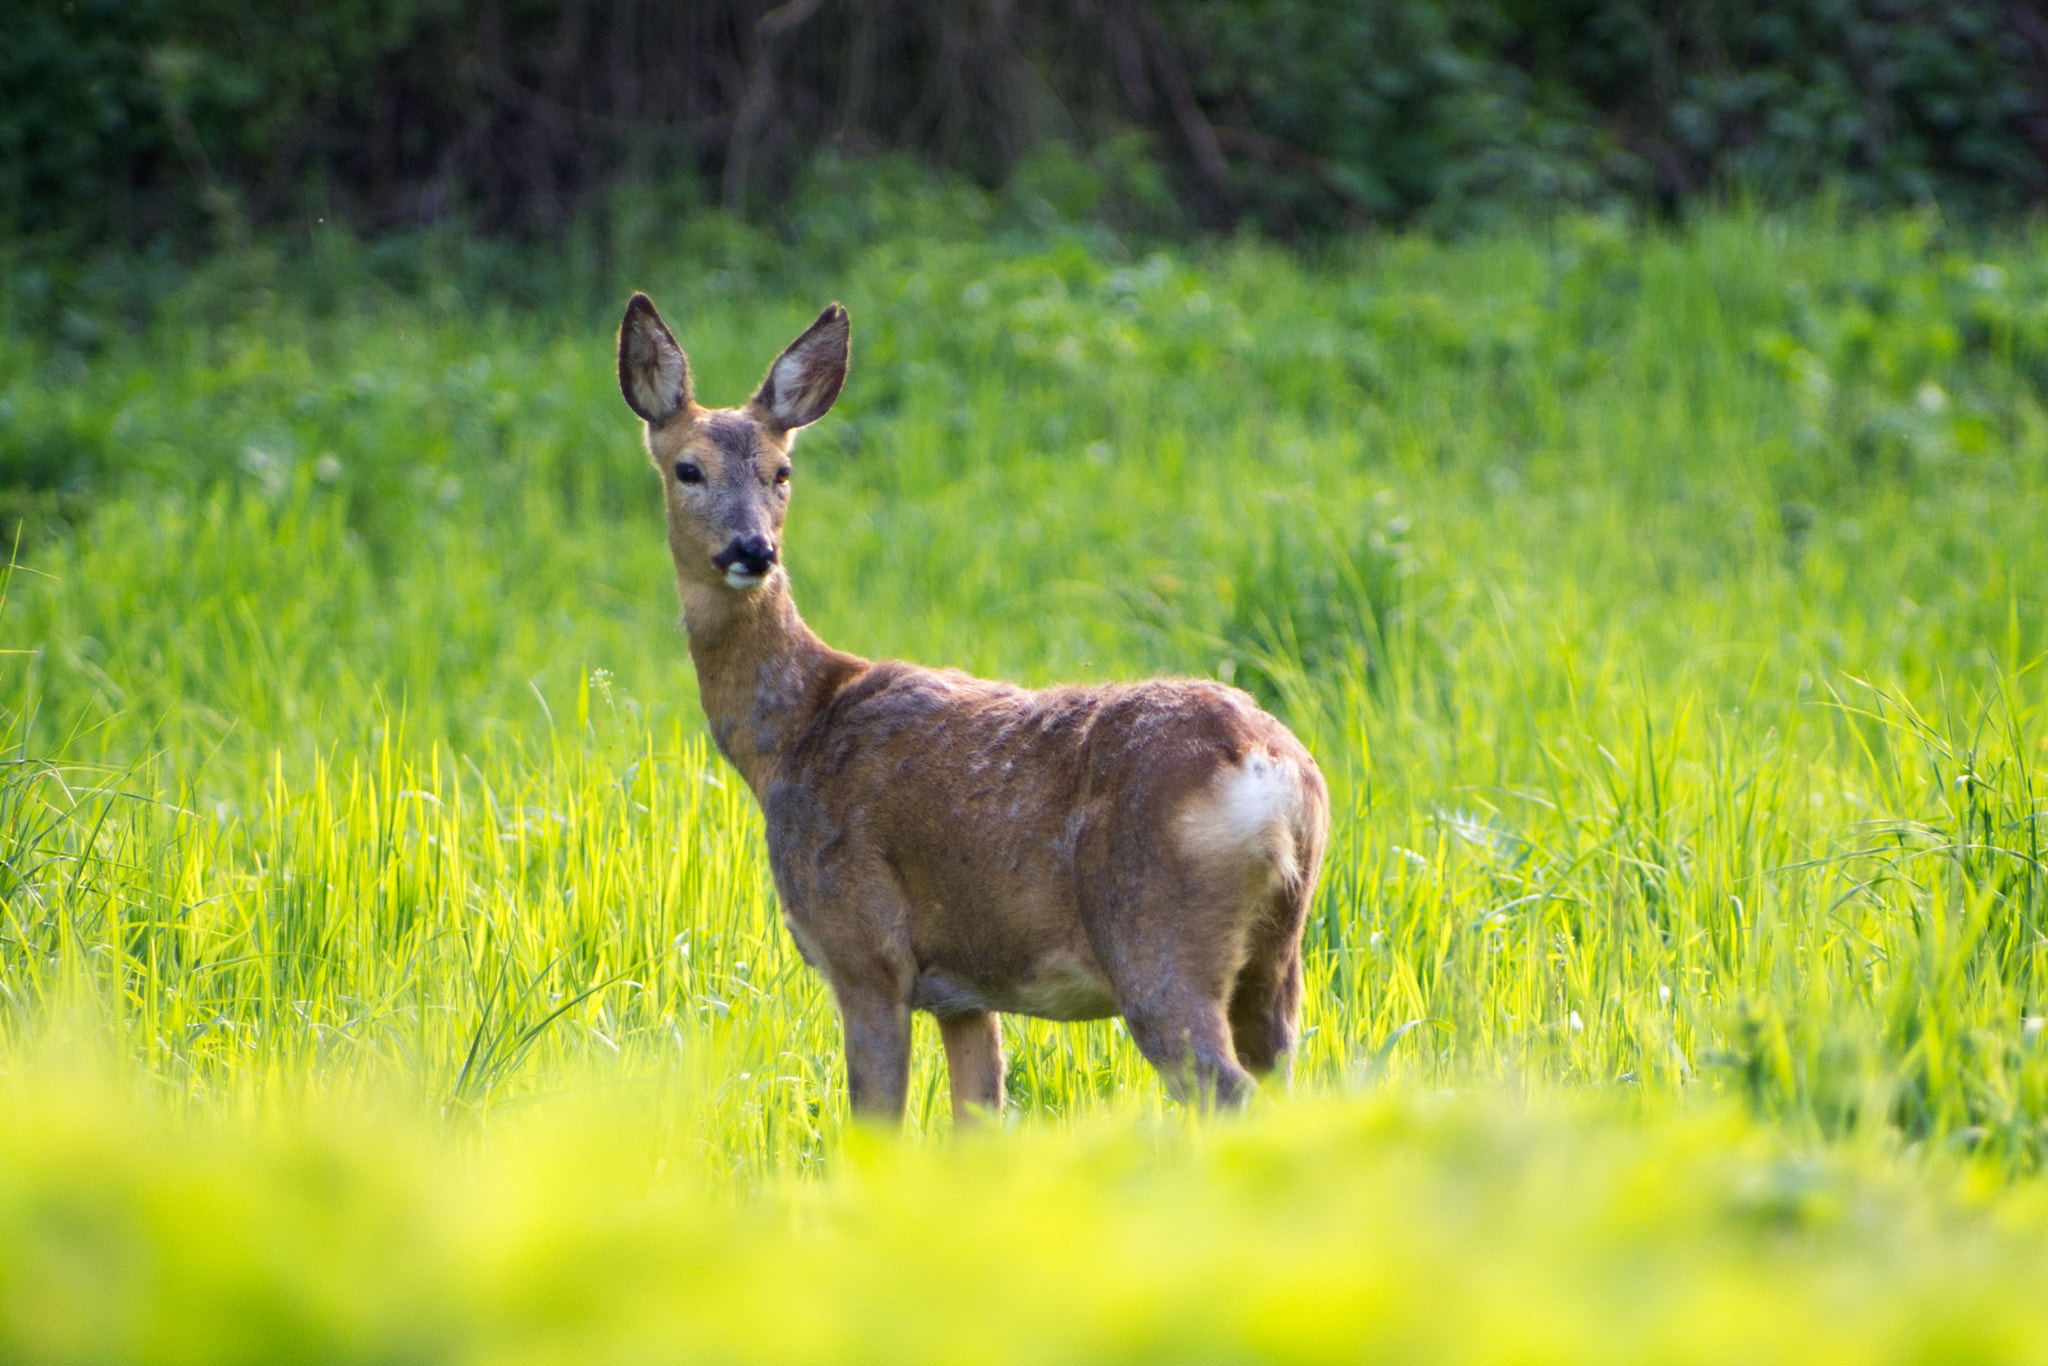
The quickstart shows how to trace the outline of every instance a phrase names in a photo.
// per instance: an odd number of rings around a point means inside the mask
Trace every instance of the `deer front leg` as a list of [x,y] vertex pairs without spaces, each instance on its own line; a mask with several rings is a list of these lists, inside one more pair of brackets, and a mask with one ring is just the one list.
[[850,1104],[857,1117],[900,1124],[905,1110],[911,1045],[910,1009],[907,1002],[889,993],[858,987],[835,987],[844,1029]]
[[994,1011],[941,1018],[939,1024],[946,1053],[955,1128],[973,1125],[983,1112],[992,1117],[1000,1112],[1004,1099],[1003,1057],[999,1017]]

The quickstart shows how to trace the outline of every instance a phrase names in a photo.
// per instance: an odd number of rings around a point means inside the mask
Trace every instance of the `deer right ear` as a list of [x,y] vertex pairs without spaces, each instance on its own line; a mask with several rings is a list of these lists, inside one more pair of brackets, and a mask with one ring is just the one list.
[[850,319],[844,307],[834,302],[775,360],[752,401],[776,428],[787,432],[817,421],[832,407],[846,379],[850,350]]
[[618,336],[618,363],[620,387],[628,406],[646,422],[658,427],[692,403],[691,384],[687,359],[646,294],[637,292],[630,298]]

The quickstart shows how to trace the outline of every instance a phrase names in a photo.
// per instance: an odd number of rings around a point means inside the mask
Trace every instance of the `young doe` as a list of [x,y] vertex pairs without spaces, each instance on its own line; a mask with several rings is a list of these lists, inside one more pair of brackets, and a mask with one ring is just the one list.
[[709,409],[694,402],[687,359],[648,297],[632,296],[618,338],[619,381],[666,487],[667,532],[703,706],[717,745],[760,801],[783,918],[805,960],[825,975],[842,1013],[852,1106],[862,1114],[900,1119],[906,1098],[913,1010],[937,1016],[946,1052],[956,1120],[1003,1104],[1000,1011],[1068,1021],[1123,1016],[1139,1048],[1180,1098],[1241,1104],[1258,1075],[1283,1063],[1295,1043],[1302,986],[1300,940],[1327,833],[1326,785],[1302,744],[1239,690],[1187,678],[1036,691],[900,662],[872,662],[826,647],[799,618],[779,556],[796,432],[830,410],[848,373],[850,318],[834,303],[774,361],[754,397],[741,408]]

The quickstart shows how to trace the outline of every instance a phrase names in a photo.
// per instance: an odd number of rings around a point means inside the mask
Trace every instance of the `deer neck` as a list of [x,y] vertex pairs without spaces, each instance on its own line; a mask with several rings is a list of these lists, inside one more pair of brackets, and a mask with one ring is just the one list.
[[720,752],[738,769],[758,799],[762,799],[794,743],[847,676],[863,662],[829,648],[802,621],[789,590],[786,574],[777,570],[766,584],[749,593],[735,593],[721,587],[687,582],[680,585],[689,647],[699,684],[701,704]]

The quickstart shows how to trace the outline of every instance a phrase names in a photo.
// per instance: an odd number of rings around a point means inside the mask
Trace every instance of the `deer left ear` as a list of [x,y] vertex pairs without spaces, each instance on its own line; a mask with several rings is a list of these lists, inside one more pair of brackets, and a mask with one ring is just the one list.
[[771,366],[752,402],[774,426],[786,431],[814,423],[832,407],[845,381],[850,358],[850,319],[844,307],[835,302],[825,308],[816,321],[782,353]]
[[648,423],[658,427],[692,403],[690,372],[686,357],[647,296],[637,292],[630,298],[618,336],[618,369],[622,394],[633,411]]

